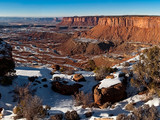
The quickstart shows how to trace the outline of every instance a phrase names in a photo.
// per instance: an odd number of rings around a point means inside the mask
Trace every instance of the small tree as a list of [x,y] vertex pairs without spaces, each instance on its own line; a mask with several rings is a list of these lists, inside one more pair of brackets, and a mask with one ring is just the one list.
[[135,76],[136,78],[134,80],[132,79],[131,83],[137,87],[139,87],[143,86],[147,88],[150,92],[152,91],[154,93],[158,93],[160,82],[160,48],[158,47],[154,47],[149,49],[144,50],[144,51],[142,55],[140,55],[139,61],[133,68],[133,72],[134,70]]
[[105,77],[111,73],[118,71],[117,70],[117,68],[103,67],[99,67],[99,69],[98,67],[96,71],[95,69],[96,80],[101,80],[105,78]]
[[96,65],[94,61],[95,60],[89,60],[87,65],[86,70],[92,71],[96,69],[97,66]]

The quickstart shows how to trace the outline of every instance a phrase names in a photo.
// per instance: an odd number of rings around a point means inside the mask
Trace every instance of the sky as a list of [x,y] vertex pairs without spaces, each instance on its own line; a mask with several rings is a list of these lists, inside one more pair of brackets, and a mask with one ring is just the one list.
[[160,15],[160,0],[0,0],[0,16],[23,17],[55,17],[76,16],[94,16],[105,15],[103,16],[112,15]]

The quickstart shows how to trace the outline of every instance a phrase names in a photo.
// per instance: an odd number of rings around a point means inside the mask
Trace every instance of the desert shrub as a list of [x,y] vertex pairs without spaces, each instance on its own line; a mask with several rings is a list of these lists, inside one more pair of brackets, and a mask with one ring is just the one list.
[[81,92],[77,93],[73,96],[75,103],[76,106],[84,105],[82,106],[87,107],[92,103],[92,96],[89,92],[89,94],[85,94],[83,91],[79,91]]
[[55,81],[60,81],[62,79],[58,76],[56,76],[52,79]]
[[102,67],[98,68],[95,72],[96,76],[96,80],[101,80],[105,78],[105,77],[111,73],[115,72],[118,70],[115,68],[105,67]]
[[149,49],[144,50],[143,54],[141,55],[140,56],[139,62],[136,62],[138,63],[134,65],[133,70],[135,74],[135,78],[132,82],[132,84],[135,84],[133,85],[139,88],[142,86],[143,86],[149,90],[149,92],[152,91],[153,93],[158,95],[159,97],[160,95],[159,89],[160,81],[160,48],[158,47],[154,47]]
[[126,67],[130,66],[129,62],[126,62],[122,65],[125,67]]
[[48,80],[45,78],[44,78],[40,81],[45,82]]
[[125,114],[118,114],[118,117],[117,115],[116,120],[129,120]]
[[110,107],[112,104],[109,102],[104,103],[101,107],[101,109],[104,109]]
[[144,105],[144,106],[134,109],[132,113],[128,115],[123,114],[119,114],[116,119],[117,120],[158,120],[159,118],[159,114],[157,108],[154,106],[149,107],[149,105]]
[[14,98],[15,99],[19,102],[24,98],[28,96],[29,95],[33,95],[35,91],[36,90],[32,90],[30,84],[26,85],[24,85],[20,87],[18,86],[15,87],[14,92],[15,93]]
[[31,82],[33,82],[37,79],[39,78],[36,76],[31,76],[33,77],[28,77],[28,80]]
[[44,84],[43,87],[47,88],[49,86],[46,84]]
[[63,73],[64,72],[67,70],[63,67],[61,67],[59,71]]
[[88,118],[92,116],[93,112],[86,112],[85,115],[86,118]]
[[71,75],[75,73],[75,71],[73,70],[68,70],[64,72],[66,73],[64,74]]
[[18,103],[17,108],[16,115],[14,119],[25,118],[28,120],[38,120],[40,118],[44,118],[47,113],[48,108],[43,108],[42,104],[42,100],[37,96],[33,96],[32,93],[32,92],[29,88],[29,86],[24,86],[26,87],[17,87],[15,91],[15,92],[18,97]]
[[72,112],[68,111],[65,113],[65,119],[68,120],[80,120],[80,118],[77,112],[75,111],[70,111]]
[[123,72],[119,74],[119,77],[125,77],[126,74]]
[[125,109],[129,111],[133,111],[135,107],[135,105],[134,107],[135,103],[130,103],[126,105],[125,108]]
[[62,120],[63,118],[63,114],[58,114],[51,116],[49,120]]
[[130,72],[130,70],[126,68],[122,68],[122,72],[126,74],[129,74]]
[[91,71],[95,70],[97,67],[94,61],[95,60],[89,60],[87,65],[86,70]]

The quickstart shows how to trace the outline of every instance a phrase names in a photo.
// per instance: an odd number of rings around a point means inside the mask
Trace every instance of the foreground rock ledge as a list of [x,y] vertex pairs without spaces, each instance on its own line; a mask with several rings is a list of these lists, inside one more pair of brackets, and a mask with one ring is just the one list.
[[12,49],[10,45],[2,40],[1,38],[0,40],[0,76],[3,76],[7,73],[12,71],[13,69],[14,71],[15,65],[15,64],[12,58]]
[[97,85],[94,89],[94,102],[98,105],[100,106],[107,102],[114,103],[122,100],[126,98],[126,89],[125,85],[122,84],[122,83],[118,83],[120,84],[117,84],[107,88],[98,89],[99,85]]

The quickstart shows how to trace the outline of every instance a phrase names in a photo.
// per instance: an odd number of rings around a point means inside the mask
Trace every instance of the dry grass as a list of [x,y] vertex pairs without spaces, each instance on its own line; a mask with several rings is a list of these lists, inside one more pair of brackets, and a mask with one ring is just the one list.
[[133,111],[135,109],[135,105],[134,107],[135,103],[130,103],[126,105],[125,108],[125,109],[129,111]]
[[73,96],[75,103],[76,107],[77,106],[83,105],[85,107],[89,106],[92,102],[92,96],[89,92],[89,94],[85,94],[83,91],[79,91],[81,92],[77,93]]
[[16,111],[16,115],[14,119],[25,118],[28,120],[38,120],[40,118],[44,118],[47,113],[47,111],[49,108],[50,107],[43,108],[42,104],[42,100],[37,96],[33,96],[32,93],[33,92],[29,89],[29,85],[22,87],[17,87],[15,91],[18,101],[18,104],[15,111]]

